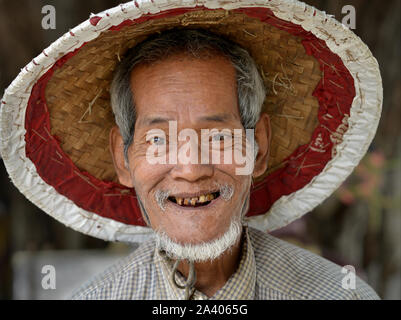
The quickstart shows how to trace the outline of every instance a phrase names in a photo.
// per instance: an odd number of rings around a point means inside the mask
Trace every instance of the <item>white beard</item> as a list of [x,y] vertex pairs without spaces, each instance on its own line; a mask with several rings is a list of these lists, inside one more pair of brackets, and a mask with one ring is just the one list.
[[185,259],[194,262],[202,262],[214,260],[223,254],[227,250],[229,249],[236,243],[242,232],[242,224],[238,217],[233,219],[227,231],[219,238],[208,242],[204,242],[197,244],[180,244],[171,239],[164,231],[155,231],[156,245],[158,248],[164,250],[168,256],[174,259]]

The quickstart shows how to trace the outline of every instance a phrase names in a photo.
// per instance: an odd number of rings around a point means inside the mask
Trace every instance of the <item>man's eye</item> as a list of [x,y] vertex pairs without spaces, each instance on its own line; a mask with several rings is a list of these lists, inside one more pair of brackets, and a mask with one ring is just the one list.
[[165,144],[165,139],[163,137],[155,136],[153,137],[151,137],[149,141],[150,144],[161,145]]
[[218,141],[222,142],[225,141],[225,140],[230,138],[230,136],[223,134],[217,134],[212,136],[212,140],[218,142]]

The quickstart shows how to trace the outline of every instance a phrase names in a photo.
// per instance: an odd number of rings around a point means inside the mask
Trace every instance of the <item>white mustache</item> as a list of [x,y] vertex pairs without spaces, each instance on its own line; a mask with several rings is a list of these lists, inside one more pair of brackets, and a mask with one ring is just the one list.
[[160,207],[162,211],[165,211],[165,204],[168,198],[171,193],[170,191],[157,190],[155,194],[155,197],[156,201]]

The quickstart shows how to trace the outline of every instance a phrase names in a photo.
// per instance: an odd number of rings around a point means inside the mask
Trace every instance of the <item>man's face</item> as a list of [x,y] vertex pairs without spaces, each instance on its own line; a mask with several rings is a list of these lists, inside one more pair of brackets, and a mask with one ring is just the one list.
[[[131,87],[134,97],[136,109],[136,118],[134,140],[129,149],[127,169],[124,174],[118,174],[122,184],[134,188],[148,215],[153,229],[163,231],[172,239],[181,244],[188,243],[194,244],[211,241],[223,235],[228,229],[233,218],[239,218],[250,189],[251,175],[237,175],[235,169],[239,167],[234,160],[230,163],[212,164],[201,164],[200,159],[197,164],[183,162],[178,154],[177,163],[171,163],[161,164],[150,163],[147,154],[148,147],[154,143],[167,145],[167,153],[171,148],[169,144],[169,121],[176,121],[178,134],[182,129],[193,129],[198,133],[200,146],[201,129],[228,129],[232,132],[236,129],[243,129],[238,106],[235,70],[228,60],[218,56],[205,60],[192,59],[182,55],[176,55],[165,60],[148,66],[140,65],[133,70],[131,77]],[[219,186],[229,186],[234,191],[229,199],[218,194]],[[149,133],[153,129],[163,130],[167,141],[158,137],[149,139]],[[219,197],[210,201],[192,207],[191,199],[207,199],[212,194]],[[160,193],[167,192],[169,196],[162,206],[158,203],[157,198]],[[178,141],[177,150],[186,142]]]

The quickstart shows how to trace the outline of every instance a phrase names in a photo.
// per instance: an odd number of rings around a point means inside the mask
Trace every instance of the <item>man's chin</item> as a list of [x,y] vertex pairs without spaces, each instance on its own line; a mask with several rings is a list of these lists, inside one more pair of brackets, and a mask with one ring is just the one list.
[[155,232],[156,242],[157,247],[165,252],[171,258],[175,260],[186,260],[194,262],[201,262],[212,261],[219,258],[221,255],[235,245],[242,233],[242,225],[240,221],[232,221],[227,231],[220,237],[210,241],[197,244],[189,243],[185,244],[179,243],[170,238],[165,232],[161,231]]

